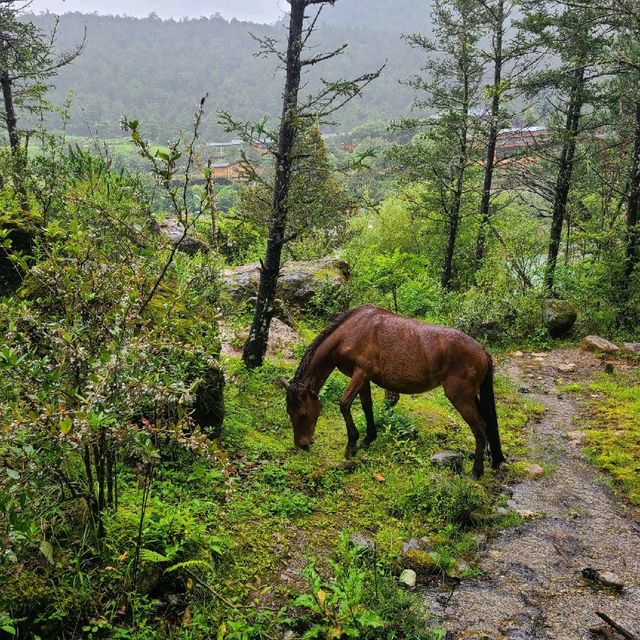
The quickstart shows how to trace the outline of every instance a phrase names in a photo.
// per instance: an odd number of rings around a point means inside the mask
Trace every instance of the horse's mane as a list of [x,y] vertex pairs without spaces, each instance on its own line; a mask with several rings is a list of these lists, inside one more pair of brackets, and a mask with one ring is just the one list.
[[358,307],[344,312],[335,317],[323,331],[318,335],[307,349],[303,356],[296,372],[292,380],[292,384],[300,382],[305,374],[314,354],[322,343],[349,318],[362,307]]

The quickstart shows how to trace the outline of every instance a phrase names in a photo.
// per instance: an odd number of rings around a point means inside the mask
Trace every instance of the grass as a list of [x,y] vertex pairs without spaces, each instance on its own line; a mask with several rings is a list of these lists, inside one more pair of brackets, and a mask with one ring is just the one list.
[[612,479],[613,487],[624,495],[635,505],[640,505],[640,369],[636,368],[630,371],[601,376],[593,382],[585,385],[576,384],[566,387],[567,391],[579,394],[584,398],[586,405],[586,452],[591,461]]
[[[37,609],[43,617],[28,628],[44,638],[59,635],[75,620],[87,618],[86,637],[194,639],[216,637],[226,640],[280,637],[282,626],[293,628],[297,637],[336,624],[362,626],[361,638],[432,640],[441,636],[429,626],[420,596],[403,590],[396,579],[403,568],[414,568],[421,581],[445,576],[470,577],[476,574],[477,531],[490,532],[519,522],[515,514],[498,515],[495,508],[504,502],[500,487],[514,477],[510,471],[487,472],[480,483],[470,480],[471,460],[465,460],[462,476],[431,465],[430,456],[443,448],[470,452],[474,448],[471,432],[440,391],[403,399],[390,413],[383,410],[383,391],[373,393],[378,419],[383,425],[378,440],[351,463],[344,460],[346,433],[337,402],[348,379],[335,373],[322,391],[323,411],[311,451],[295,452],[279,376],[292,376],[292,364],[270,360],[259,371],[247,372],[240,361],[229,358],[224,364],[227,377],[226,419],[221,440],[213,444],[214,458],[202,459],[178,449],[165,452],[155,475],[142,530],[142,557],[136,589],[130,588],[140,516],[141,486],[131,470],[123,467],[120,477],[119,510],[108,517],[106,543],[101,552],[78,551],[78,557],[88,557],[71,574],[68,547],[77,534],[72,530],[54,540],[54,565],[48,566],[43,557],[19,569],[0,605],[20,619]],[[497,377],[496,393],[505,453],[512,462],[526,459],[526,424],[542,409],[517,394],[505,379]],[[375,555],[353,555],[343,540],[355,532],[375,543]],[[103,594],[128,592],[130,602],[103,603]],[[422,548],[403,557],[403,543],[412,537],[421,540]],[[364,432],[364,417],[359,407],[353,407],[357,423]],[[358,613],[343,619],[337,613],[346,610]]]

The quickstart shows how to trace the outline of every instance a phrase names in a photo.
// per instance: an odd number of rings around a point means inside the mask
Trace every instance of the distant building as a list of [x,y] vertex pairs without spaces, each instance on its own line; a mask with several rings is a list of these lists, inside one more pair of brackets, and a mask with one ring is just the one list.
[[213,175],[216,181],[223,182],[231,182],[237,180],[241,175],[241,163],[237,162],[221,162],[212,164]]
[[537,126],[539,127],[515,128],[503,129],[499,132],[496,149],[496,160],[499,161],[520,156],[531,150],[550,144],[555,136],[555,132],[545,127]]

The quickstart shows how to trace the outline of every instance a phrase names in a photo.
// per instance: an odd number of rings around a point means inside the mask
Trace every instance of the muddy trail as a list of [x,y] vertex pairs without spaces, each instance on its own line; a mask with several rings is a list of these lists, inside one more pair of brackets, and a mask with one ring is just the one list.
[[[640,640],[640,526],[637,514],[613,495],[595,469],[586,460],[580,446],[579,410],[575,401],[558,390],[559,379],[567,382],[587,379],[604,370],[603,362],[590,354],[570,349],[559,349],[547,354],[528,354],[510,359],[499,367],[514,379],[523,393],[528,393],[546,408],[546,414],[537,422],[531,423],[528,443],[533,459],[553,470],[542,479],[523,481],[504,490],[510,496],[509,507],[525,516],[524,524],[504,531],[485,545],[480,559],[481,577],[426,593],[427,602],[452,640],[532,640],[536,639],[575,640],[600,637],[624,638],[605,624],[600,635],[590,630],[604,624],[595,611],[603,612]],[[621,591],[584,578],[582,572],[584,568],[613,572],[624,584]]]

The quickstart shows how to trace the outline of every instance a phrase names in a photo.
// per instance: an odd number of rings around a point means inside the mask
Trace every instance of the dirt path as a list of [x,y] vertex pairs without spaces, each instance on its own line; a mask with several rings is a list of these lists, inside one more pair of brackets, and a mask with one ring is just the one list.
[[[542,356],[527,355],[511,359],[501,367],[548,410],[539,422],[532,424],[529,444],[534,458],[553,468],[553,473],[543,479],[526,481],[511,487],[510,507],[530,516],[523,525],[503,532],[487,544],[481,557],[482,578],[464,581],[450,593],[428,594],[427,600],[453,639],[502,640],[576,640],[596,637],[588,630],[603,623],[594,613],[601,610],[640,638],[640,526],[634,519],[635,515],[613,496],[584,457],[579,445],[567,434],[580,428],[574,421],[578,411],[573,399],[559,394],[556,385],[558,377],[566,381],[584,379],[603,369],[603,363],[591,355],[574,350],[561,349]],[[621,593],[587,584],[580,571],[587,567],[616,573],[626,585]],[[575,373],[559,372],[558,365],[576,364]]]

